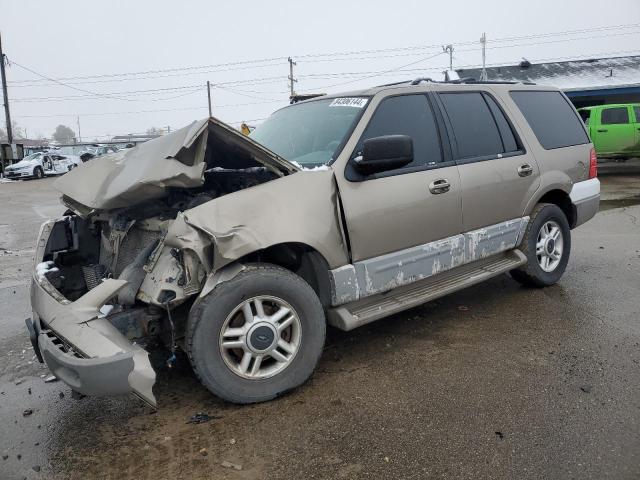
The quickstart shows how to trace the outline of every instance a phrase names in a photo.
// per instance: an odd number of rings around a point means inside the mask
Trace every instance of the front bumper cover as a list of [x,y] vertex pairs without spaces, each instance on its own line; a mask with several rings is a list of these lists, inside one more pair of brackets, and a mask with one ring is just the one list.
[[[152,390],[155,380],[155,372],[151,366],[148,354],[141,346],[132,343],[113,326],[107,318],[100,314],[100,308],[127,284],[125,280],[108,279],[72,303],[67,299],[51,284],[46,275],[35,271],[31,285],[31,303],[33,311],[33,321],[26,324],[32,341],[36,340],[41,356],[54,375],[82,394],[99,396],[132,393],[154,407],[156,403]],[[53,220],[43,224],[36,248],[36,258],[42,260],[50,232],[57,221]]]
[[108,279],[75,302],[61,301],[47,291],[54,288],[47,279],[34,277],[31,289],[31,296],[38,347],[45,362],[54,375],[82,394],[99,396],[132,393],[154,407],[156,403],[152,390],[155,380],[155,373],[150,363],[147,352],[141,347],[130,342],[106,318],[99,315],[99,308],[127,284],[123,281]]

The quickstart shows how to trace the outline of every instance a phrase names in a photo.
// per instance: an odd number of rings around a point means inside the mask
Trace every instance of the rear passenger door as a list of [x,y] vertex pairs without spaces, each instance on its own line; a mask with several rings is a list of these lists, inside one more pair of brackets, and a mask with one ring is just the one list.
[[463,229],[466,232],[481,228],[500,224],[505,221],[522,217],[527,204],[539,185],[539,170],[533,155],[526,151],[513,126],[494,96],[487,92],[475,91],[440,92],[436,94],[443,110],[450,134],[454,158],[457,162],[460,176],[462,193]]
[[623,155],[632,151],[635,143],[635,138],[634,126],[630,121],[629,106],[604,107],[600,112],[600,121],[594,136],[594,145],[598,154],[607,155]]

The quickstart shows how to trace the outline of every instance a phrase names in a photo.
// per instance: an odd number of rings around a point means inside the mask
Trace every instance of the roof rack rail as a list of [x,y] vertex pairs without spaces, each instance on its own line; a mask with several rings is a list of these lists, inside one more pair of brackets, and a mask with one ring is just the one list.
[[434,80],[429,77],[420,77],[410,81],[402,81],[385,84],[376,87],[387,87],[399,85],[408,84],[413,86],[418,85],[423,82],[437,83],[442,84],[513,84],[532,85],[536,85],[535,83],[531,82],[505,81],[495,80],[478,80],[472,77],[468,77],[446,81],[442,81]]
[[410,82],[410,85],[419,85],[421,82],[426,81],[424,82],[438,83],[429,77],[419,77]]

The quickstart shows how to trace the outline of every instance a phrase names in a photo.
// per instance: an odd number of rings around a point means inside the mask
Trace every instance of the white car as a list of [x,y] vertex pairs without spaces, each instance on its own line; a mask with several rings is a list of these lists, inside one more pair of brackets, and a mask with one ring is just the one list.
[[34,178],[38,179],[47,176],[61,175],[82,164],[82,160],[78,156],[72,155],[60,155],[56,153],[48,152],[36,152],[24,158],[18,162],[5,168],[5,177],[10,179],[25,178]]

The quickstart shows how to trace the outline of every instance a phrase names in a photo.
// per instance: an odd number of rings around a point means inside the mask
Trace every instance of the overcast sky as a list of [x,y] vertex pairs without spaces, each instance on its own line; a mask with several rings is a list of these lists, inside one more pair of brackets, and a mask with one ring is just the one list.
[[[294,57],[297,92],[335,92],[422,76],[439,77],[449,61],[439,45],[454,44],[454,67],[480,64],[481,56],[478,40],[484,30],[488,37],[487,64],[518,63],[523,56],[532,62],[552,59],[640,54],[640,0],[610,0],[598,3],[591,0],[538,0],[534,2],[503,0],[426,2],[417,0],[348,2],[344,0],[305,1],[183,1],[0,0],[0,27],[4,52],[12,63],[7,72],[12,116],[30,137],[50,136],[57,124],[65,124],[77,131],[76,116],[80,117],[83,141],[119,134],[144,132],[151,127],[180,127],[207,115],[206,80],[220,85],[212,89],[214,115],[230,123],[246,120],[254,124],[288,102],[288,56]],[[591,30],[581,33],[540,36],[576,30]],[[70,87],[45,80],[36,74],[59,80]],[[618,25],[627,27],[593,30]]]

